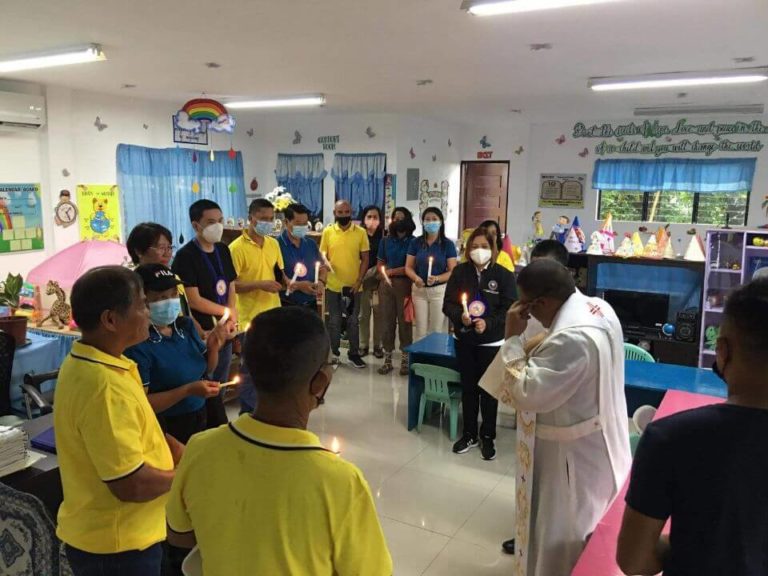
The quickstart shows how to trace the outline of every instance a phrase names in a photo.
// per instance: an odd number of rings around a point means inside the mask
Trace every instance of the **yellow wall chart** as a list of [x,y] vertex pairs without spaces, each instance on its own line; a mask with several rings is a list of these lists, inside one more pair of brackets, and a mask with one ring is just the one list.
[[119,188],[115,185],[77,185],[77,205],[80,212],[80,240],[109,240],[120,242],[121,238],[121,224],[119,194]]

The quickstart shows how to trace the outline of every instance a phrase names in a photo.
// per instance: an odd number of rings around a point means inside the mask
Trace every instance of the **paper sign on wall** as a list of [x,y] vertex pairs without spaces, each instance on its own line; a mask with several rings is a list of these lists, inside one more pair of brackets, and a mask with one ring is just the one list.
[[0,253],[8,253],[32,250],[42,250],[44,246],[40,184],[9,184],[0,184]]
[[539,207],[560,207],[578,209],[583,209],[584,205],[584,188],[587,178],[587,174],[541,174],[540,183]]
[[77,204],[81,214],[80,223],[80,240],[109,240],[120,242],[121,234],[121,225],[119,189],[116,185],[81,185],[77,185]]

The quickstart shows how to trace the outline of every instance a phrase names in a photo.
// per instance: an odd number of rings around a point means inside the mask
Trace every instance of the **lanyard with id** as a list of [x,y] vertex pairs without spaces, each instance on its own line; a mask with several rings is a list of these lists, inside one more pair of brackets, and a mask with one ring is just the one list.
[[202,249],[196,239],[195,244],[200,252],[204,262],[205,262],[214,281],[214,287],[216,295],[217,303],[223,306],[227,304],[229,287],[226,279],[224,276],[224,270],[221,258],[217,246],[214,245],[214,252],[217,261],[219,272],[215,269],[208,256]]

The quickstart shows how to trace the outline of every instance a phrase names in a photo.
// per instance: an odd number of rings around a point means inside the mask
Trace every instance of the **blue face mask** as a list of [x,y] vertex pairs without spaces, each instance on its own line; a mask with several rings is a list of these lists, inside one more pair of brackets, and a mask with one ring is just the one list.
[[179,315],[181,311],[180,298],[172,298],[164,300],[150,303],[149,306],[151,322],[157,326],[167,326],[173,323]]
[[270,221],[270,222],[257,221],[254,225],[254,230],[256,234],[263,236],[267,236],[271,234],[274,229],[274,223]]
[[305,225],[301,226],[302,225],[294,225],[292,231],[292,235],[297,238],[300,239],[304,238],[307,234],[309,230],[309,226]]
[[441,222],[437,221],[431,221],[429,222],[424,222],[423,225],[424,231],[429,234],[437,234],[441,227]]

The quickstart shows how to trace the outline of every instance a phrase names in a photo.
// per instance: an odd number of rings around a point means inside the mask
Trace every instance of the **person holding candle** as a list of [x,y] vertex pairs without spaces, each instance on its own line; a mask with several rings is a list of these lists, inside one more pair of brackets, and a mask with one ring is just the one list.
[[200,433],[191,439],[171,490],[166,512],[171,544],[188,549],[199,547],[197,573],[228,575],[390,576],[394,568],[368,484],[358,468],[321,444],[318,437],[306,429],[312,411],[323,404],[335,371],[328,362],[330,349],[328,335],[319,316],[302,307],[293,306],[270,310],[258,316],[249,327],[242,358],[250,368],[260,399],[254,413],[244,414],[228,426]]
[[[292,270],[285,270],[282,254],[278,241],[270,235],[274,230],[274,208],[271,202],[262,198],[257,198],[249,205],[248,227],[244,229],[242,235],[231,243],[230,247],[237,276],[235,284],[237,295],[238,316],[246,325],[263,312],[281,306],[280,292],[287,284],[286,274],[293,274]],[[241,411],[246,412],[252,410],[256,403],[256,393],[246,366],[241,362],[240,367],[241,384],[240,389]],[[241,335],[240,339],[242,347],[244,336]]]
[[205,343],[200,338],[190,318],[179,315],[180,304],[178,289],[179,281],[171,270],[161,264],[145,264],[136,268],[135,272],[142,278],[150,315],[149,338],[125,350],[125,356],[136,362],[150,404],[156,413],[162,429],[186,445],[191,435],[207,428],[206,398],[218,396],[220,383],[212,381],[206,377],[215,370],[220,348],[226,344],[228,333],[226,324],[219,324],[209,334]]
[[[204,331],[211,332],[228,307],[231,314],[226,324],[230,340],[220,349],[218,363],[210,379],[219,382],[228,380],[232,355],[232,340],[236,336],[237,324],[235,280],[237,276],[228,245],[221,242],[223,231],[223,214],[217,203],[203,198],[190,205],[189,214],[196,237],[177,251],[171,269],[183,282],[187,299],[193,315]],[[214,426],[228,422],[221,395],[206,400],[208,425]]]
[[395,343],[395,331],[397,327],[401,354],[400,375],[408,375],[408,355],[402,350],[413,342],[412,322],[406,321],[404,312],[406,301],[411,295],[412,280],[406,275],[405,266],[408,250],[412,240],[415,227],[411,211],[404,207],[398,207],[393,210],[388,235],[379,245],[378,254],[379,272],[383,281],[379,285],[379,300],[381,308],[382,338],[384,353],[384,363],[378,370],[378,374],[387,374],[393,371],[392,356]]
[[445,236],[444,216],[441,210],[435,207],[429,207],[422,212],[423,235],[411,241],[405,265],[405,272],[414,284],[412,293],[415,315],[414,339],[418,340],[433,332],[447,332],[447,321],[442,312],[442,308],[447,282],[457,263],[457,252],[454,243]]
[[359,353],[359,314],[361,298],[361,289],[363,278],[368,269],[369,251],[369,239],[365,230],[351,222],[351,204],[346,200],[338,200],[334,208],[335,224],[326,227],[323,231],[320,248],[330,265],[325,299],[328,316],[327,325],[331,340],[331,349],[334,363],[339,363],[342,322],[344,311],[344,296],[351,301],[350,310],[346,317],[346,333],[349,344],[348,358],[354,367],[361,369],[367,367]]
[[285,221],[285,227],[278,240],[286,275],[293,276],[297,264],[302,264],[306,269],[306,274],[297,277],[296,281],[292,284],[290,293],[286,290],[281,293],[280,298],[283,305],[303,306],[314,311],[318,311],[318,299],[322,297],[328,271],[322,266],[322,260],[317,243],[306,235],[310,232],[309,219],[309,210],[301,204],[293,204],[284,209]]
[[371,335],[371,321],[373,321],[373,355],[377,358],[383,358],[380,297],[379,290],[379,275],[377,267],[377,259],[378,251],[383,235],[383,217],[380,207],[372,205],[363,209],[363,224],[368,235],[369,245],[369,254],[368,269],[363,279],[359,323],[360,321],[360,353],[361,357],[367,356],[369,352]]
[[[483,459],[492,460],[496,457],[495,442],[498,401],[477,385],[504,342],[506,312],[518,297],[514,274],[496,262],[498,251],[494,236],[488,229],[480,227],[474,230],[468,240],[465,250],[467,261],[458,265],[449,279],[442,310],[452,323],[462,388],[463,435],[453,446],[453,453],[462,454],[480,444]],[[482,425],[478,431],[478,411],[482,416]]]

